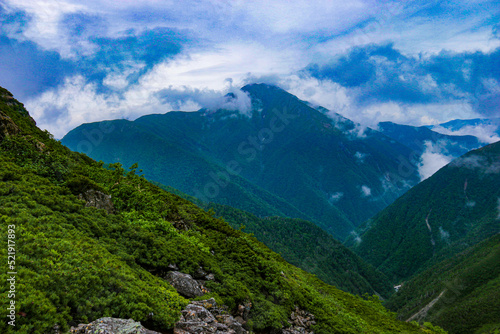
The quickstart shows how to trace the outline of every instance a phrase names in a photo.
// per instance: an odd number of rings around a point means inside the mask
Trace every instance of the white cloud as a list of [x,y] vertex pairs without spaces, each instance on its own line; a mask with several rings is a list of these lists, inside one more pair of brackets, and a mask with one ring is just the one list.
[[431,141],[426,141],[425,144],[426,148],[424,152],[421,156],[421,160],[419,164],[418,169],[419,174],[422,181],[426,179],[431,176],[440,169],[452,161],[453,157],[442,154],[443,146],[438,143],[434,145]]
[[362,240],[358,233],[357,232],[353,230],[350,234],[354,237],[354,239],[356,242],[358,244],[362,242]]
[[[38,45],[47,50],[55,50],[60,53],[63,57],[69,57],[73,55],[72,48],[74,47],[69,43],[68,36],[60,28],[60,22],[64,15],[81,11],[86,7],[83,5],[60,0],[56,1],[30,0],[17,0],[13,1],[9,1],[9,6],[5,5],[5,8],[10,11],[19,10],[25,11],[32,16],[22,34],[16,33],[14,37],[23,40],[35,41]],[[91,49],[90,42],[85,45]]]
[[480,124],[475,126],[471,125],[468,125],[456,130],[452,130],[439,125],[432,127],[432,130],[443,134],[460,136],[469,135],[477,137],[481,142],[490,144],[495,142],[500,141],[500,138],[496,132],[500,130],[500,125],[494,124]]
[[442,240],[448,243],[450,238],[450,233],[443,229],[441,225],[439,228],[440,236]]
[[[274,76],[280,86],[302,99],[329,109],[332,118],[338,113],[362,125],[352,133],[363,138],[365,126],[374,126],[383,120],[414,125],[435,124],[455,118],[469,118],[478,116],[469,104],[456,102],[417,105],[389,102],[360,106],[354,102],[356,92],[329,81],[323,81],[295,74],[310,63],[326,61],[354,46],[376,43],[394,42],[395,47],[409,55],[427,55],[445,49],[458,52],[480,50],[488,52],[499,46],[500,41],[491,37],[491,26],[480,24],[491,15],[490,9],[478,4],[470,6],[478,13],[455,20],[452,14],[437,20],[422,18],[418,12],[423,8],[417,3],[378,3],[368,0],[358,0],[347,2],[293,0],[249,1],[187,0],[183,2],[150,0],[113,2],[97,0],[80,1],[74,0],[45,1],[40,0],[6,0],[1,6],[9,11],[25,10],[29,19],[27,25],[20,33],[7,29],[13,38],[33,41],[43,50],[55,50],[64,58],[78,58],[94,53],[97,47],[87,36],[71,37],[62,22],[66,14],[85,14],[94,16],[107,28],[97,31],[99,37],[118,37],[129,31],[133,35],[159,27],[175,29],[189,36],[183,43],[183,53],[172,60],[159,63],[139,79],[138,83],[131,86],[127,75],[137,70],[131,67],[119,72],[112,68],[108,69],[102,84],[116,93],[104,95],[78,75],[68,79],[60,86],[31,99],[27,104],[35,113],[34,118],[58,137],[80,120],[87,122],[108,117],[134,117],[150,112],[161,112],[170,107],[194,109],[205,106],[203,102],[214,91],[221,93],[227,91],[226,78],[232,78],[238,87],[249,78]],[[183,91],[186,87],[206,95],[165,105],[154,94],[164,89]],[[420,81],[422,90],[434,90],[437,83],[428,76]],[[70,99],[77,101],[88,101],[93,108],[88,110]],[[232,102],[244,103],[232,107],[245,108],[248,102],[243,97]],[[457,3],[450,6],[460,8],[469,5]],[[55,110],[54,115],[60,115],[63,119],[56,119],[49,114]],[[498,88],[493,81],[488,87],[494,90]],[[98,106],[96,100],[104,103]]]
[[364,185],[362,185],[361,188],[361,193],[362,197],[367,197],[371,196],[371,190],[368,186]]
[[500,198],[498,198],[497,210],[498,212],[497,220],[500,220]]
[[336,193],[331,194],[329,200],[330,203],[332,204],[338,202],[344,195],[344,193],[342,192],[334,192]]
[[360,152],[356,152],[355,155],[354,155],[358,162],[363,163],[364,163],[364,159],[366,158],[367,154],[365,153]]

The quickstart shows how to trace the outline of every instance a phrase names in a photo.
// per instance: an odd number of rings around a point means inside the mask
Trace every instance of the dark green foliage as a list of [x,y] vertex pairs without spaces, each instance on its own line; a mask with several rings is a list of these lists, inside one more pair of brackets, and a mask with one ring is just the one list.
[[424,319],[442,327],[452,333],[494,333],[494,329],[500,329],[500,233],[489,239],[454,256],[426,270],[404,284],[400,291],[392,296],[386,304],[387,307],[398,312],[399,319],[406,320],[444,292],[427,314]]
[[335,286],[344,291],[360,295],[367,293],[371,294],[378,294],[385,298],[391,293],[393,289],[386,277],[364,261],[324,231],[312,223],[304,220],[278,217],[259,218],[249,213],[230,207],[211,203],[208,207],[214,210],[215,214],[222,216],[234,229],[241,229],[245,232],[253,234],[256,238],[281,255],[290,263],[318,276],[322,281]]
[[346,242],[360,256],[383,272],[395,283],[407,278],[424,269],[500,232],[500,224],[498,207],[500,195],[500,142],[470,152],[454,161],[423,182],[413,188],[387,208],[368,221],[360,228],[361,242],[357,242],[353,239]]
[[[15,225],[16,255],[16,328],[9,326],[4,319],[0,324],[0,333],[50,333],[56,324],[65,332],[70,326],[105,316],[132,318],[140,321],[149,328],[166,331],[178,320],[182,307],[187,303],[162,277],[169,265],[175,263],[182,272],[193,274],[201,266],[217,279],[206,284],[210,292],[204,298],[213,297],[233,310],[241,303],[250,300],[252,304],[250,327],[257,332],[268,332],[284,325],[291,311],[297,306],[314,314],[316,318],[315,333],[412,333],[433,331],[399,321],[381,305],[377,298],[363,299],[341,291],[320,281],[315,277],[289,264],[254,238],[232,228],[224,221],[213,217],[213,212],[205,212],[193,204],[150,183],[136,174],[134,165],[128,173],[120,164],[112,164],[107,168],[83,155],[71,152],[29,121],[19,121],[22,133],[5,137],[0,144],[0,215],[2,248],[0,263],[7,264],[7,231],[10,225]],[[112,196],[116,215],[86,205],[75,193],[96,186]],[[27,117],[0,99],[0,110],[14,119]],[[10,287],[2,284],[0,293],[5,297]],[[4,266],[0,278],[5,283],[7,270]],[[4,310],[9,299],[5,298],[2,305]]]
[[[259,217],[280,216],[310,220],[338,239],[344,239],[355,227],[392,202],[419,179],[412,162],[410,149],[373,130],[367,129],[360,138],[354,124],[338,115],[333,119],[279,88],[266,85],[249,85],[242,89],[251,96],[254,105],[252,118],[224,110],[213,112],[173,112],[144,116],[132,122],[121,120],[81,125],[67,134],[61,142],[72,149],[87,153],[93,158],[107,162],[119,161],[128,166],[138,161],[147,178],[175,188],[204,201],[235,207],[252,213]],[[362,186],[372,189],[369,196],[363,194]],[[400,173],[402,164],[411,172]]]

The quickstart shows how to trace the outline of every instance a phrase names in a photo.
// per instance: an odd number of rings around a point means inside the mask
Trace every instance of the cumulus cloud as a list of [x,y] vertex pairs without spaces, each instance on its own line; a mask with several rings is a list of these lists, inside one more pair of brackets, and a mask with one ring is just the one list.
[[426,148],[424,152],[421,156],[421,160],[418,166],[418,170],[420,177],[422,181],[426,179],[431,176],[440,169],[452,161],[453,157],[443,154],[443,146],[439,142],[434,144],[430,141],[426,141],[425,144]]
[[[497,66],[500,55],[500,44],[494,23],[495,1],[450,3],[446,6],[415,2],[400,3],[359,0],[344,3],[327,1],[246,1],[186,0],[181,7],[175,2],[160,2],[152,0],[128,1],[117,4],[108,1],[92,0],[83,2],[75,0],[49,1],[7,0],[0,3],[0,83],[25,101],[29,100],[43,118],[37,120],[54,133],[62,132],[57,126],[74,123],[66,119],[53,124],[48,121],[62,115],[75,115],[80,110],[65,96],[70,90],[81,95],[74,100],[85,100],[93,93],[110,111],[97,107],[95,113],[82,111],[91,120],[110,115],[129,117],[169,105],[193,109],[227,91],[225,78],[233,78],[236,87],[259,78],[282,87],[302,99],[327,108],[333,120],[335,112],[367,127],[385,120],[415,125],[436,124],[455,118],[468,118],[496,114],[500,96]],[[228,108],[245,109],[244,96],[228,101]],[[352,133],[358,137],[366,135],[361,126]],[[75,78],[79,78],[81,89],[74,89]],[[130,112],[126,102],[140,109]],[[38,99],[45,108],[43,112],[36,104]],[[172,98],[165,96],[170,89]]]
[[371,196],[371,190],[368,186],[364,185],[362,185],[360,191],[361,189],[361,193],[362,197],[367,197]]

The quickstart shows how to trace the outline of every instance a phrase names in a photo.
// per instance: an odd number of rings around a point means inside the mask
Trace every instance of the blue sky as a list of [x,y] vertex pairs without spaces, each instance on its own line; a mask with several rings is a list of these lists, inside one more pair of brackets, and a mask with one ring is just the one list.
[[246,1],[160,1],[152,0],[98,1],[0,0],[0,83],[23,102],[41,127],[50,131],[58,138],[81,123],[116,118],[134,119],[147,113],[162,113],[172,110],[196,110],[202,107],[215,108],[224,101],[223,96],[247,83],[264,82],[278,85],[303,99],[330,109],[358,122],[371,126],[386,120],[413,125],[434,124],[458,118],[500,117],[500,6],[497,1],[407,1],[403,3],[387,1],[308,1],[304,0]]

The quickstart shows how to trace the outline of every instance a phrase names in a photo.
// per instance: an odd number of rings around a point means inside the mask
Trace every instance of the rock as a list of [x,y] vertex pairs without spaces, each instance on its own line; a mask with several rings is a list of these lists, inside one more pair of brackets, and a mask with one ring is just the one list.
[[205,278],[206,280],[210,281],[215,280],[215,277],[213,273],[211,273],[205,276]]
[[131,319],[126,320],[126,319],[113,318],[105,317],[88,324],[81,324],[76,327],[72,327],[70,331],[71,334],[119,334],[160,334],[160,333],[146,329],[140,323],[135,321]]
[[172,271],[165,274],[165,279],[176,289],[178,293],[185,297],[189,298],[193,298],[204,295],[203,288],[200,284],[189,275],[176,271]]
[[314,332],[310,327],[315,324],[316,324],[314,315],[306,311],[300,309],[296,307],[295,311],[292,312],[288,321],[292,325],[282,329],[282,334],[313,334]]
[[179,269],[177,265],[175,264],[169,264],[167,267],[168,270],[178,271]]
[[85,206],[88,207],[95,207],[99,209],[104,209],[110,214],[114,213],[115,211],[113,204],[111,200],[111,196],[99,191],[93,189],[89,189],[82,194],[79,194],[79,199],[86,201]]
[[5,137],[13,135],[20,133],[20,130],[18,126],[13,122],[11,118],[1,111],[0,112],[0,141],[2,141]]
[[181,319],[176,324],[174,330],[174,334],[195,334],[206,333],[229,334],[246,334],[248,333],[237,320],[227,313],[226,309],[217,306],[215,301],[213,298],[201,301],[192,301],[182,312]]

